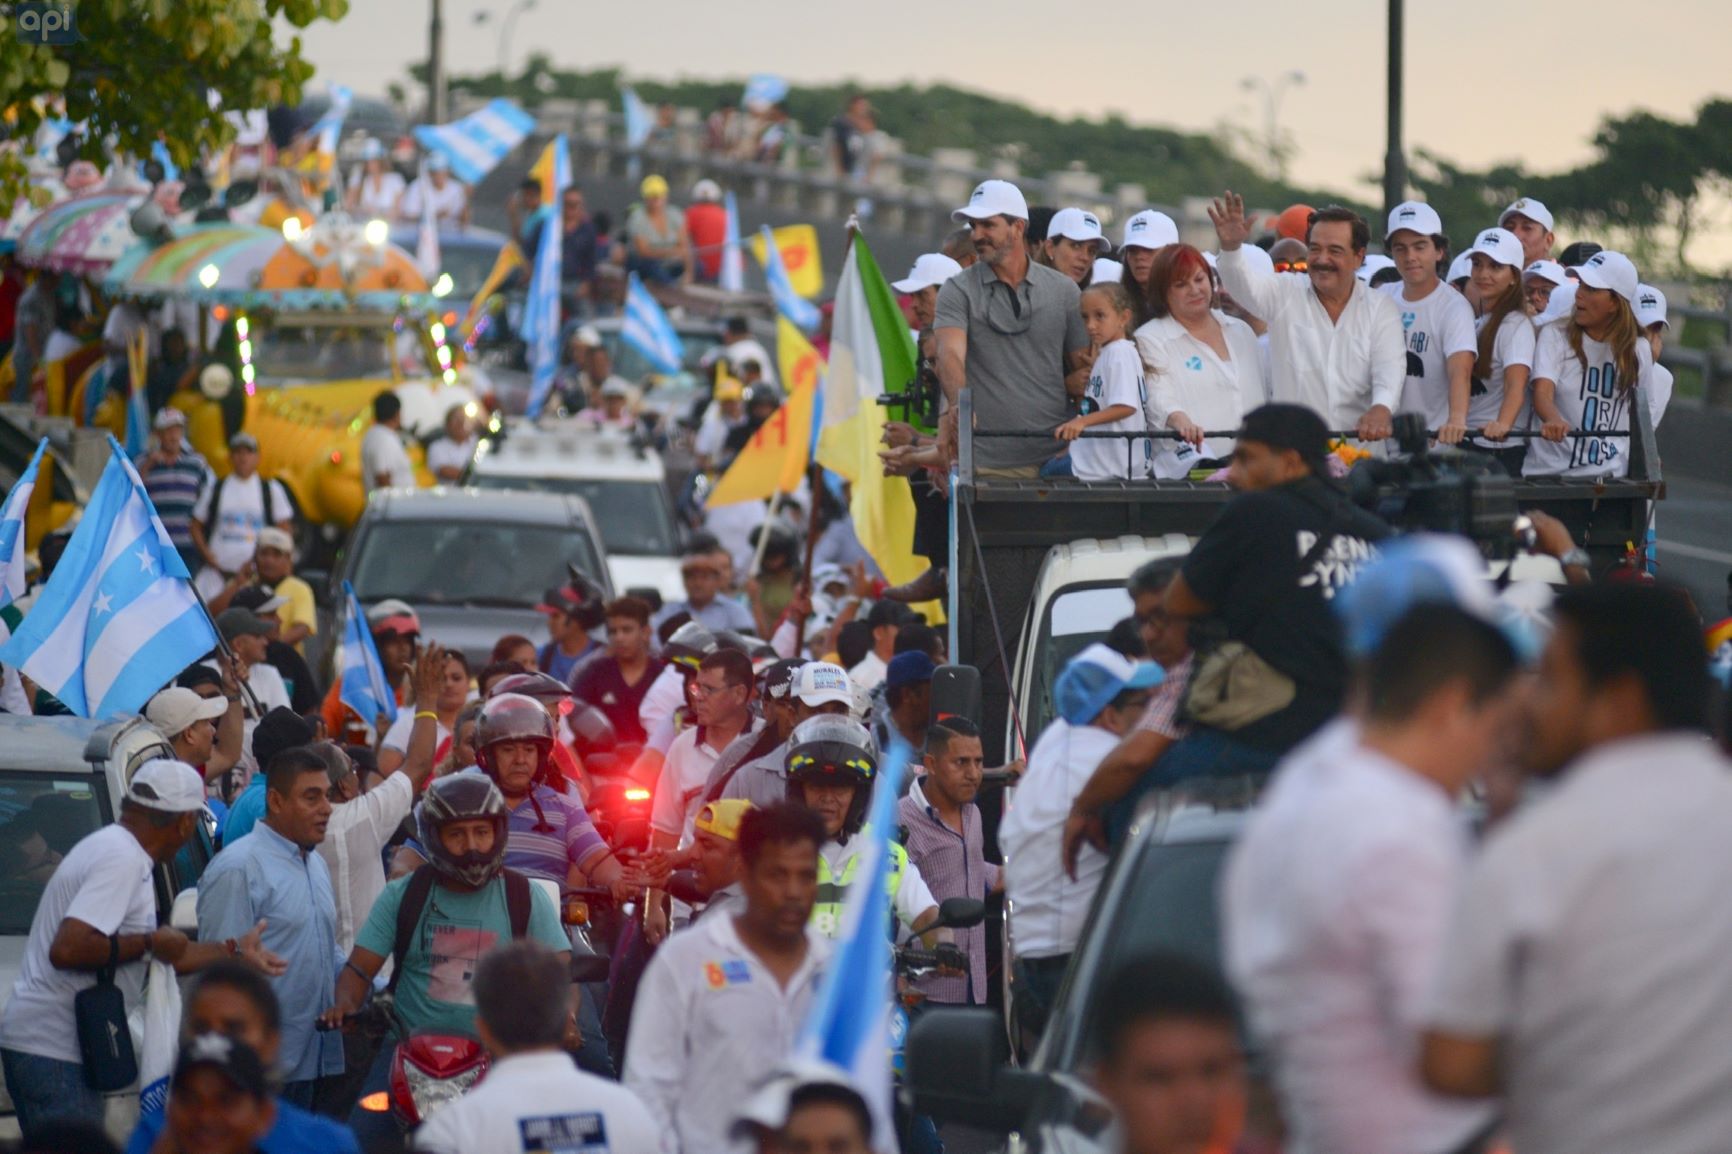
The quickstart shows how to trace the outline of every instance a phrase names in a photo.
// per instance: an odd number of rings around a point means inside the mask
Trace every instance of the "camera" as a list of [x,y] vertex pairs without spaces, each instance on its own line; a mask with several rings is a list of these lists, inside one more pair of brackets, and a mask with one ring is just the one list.
[[915,376],[898,391],[887,392],[877,397],[878,404],[885,408],[887,419],[905,422],[921,432],[930,434],[936,431],[939,417],[939,399],[942,391],[935,367],[923,358],[918,366]]
[[1498,461],[1488,456],[1451,449],[1431,449],[1423,414],[1398,414],[1394,420],[1394,441],[1404,456],[1398,459],[1362,459],[1348,474],[1349,491],[1354,502],[1400,531],[1449,533],[1466,536],[1480,546],[1513,547],[1511,528],[1518,515],[1513,481]]

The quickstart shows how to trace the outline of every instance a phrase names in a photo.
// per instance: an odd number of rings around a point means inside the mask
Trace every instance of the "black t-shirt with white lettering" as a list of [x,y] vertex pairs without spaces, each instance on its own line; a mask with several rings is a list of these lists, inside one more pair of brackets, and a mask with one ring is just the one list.
[[[1310,477],[1271,489],[1239,495],[1228,503],[1188,556],[1182,571],[1189,589],[1210,605],[1228,640],[1240,641],[1297,684],[1295,699],[1287,708],[1235,732],[1234,736],[1261,748],[1286,749],[1304,739],[1339,710],[1348,673],[1339,626],[1329,604],[1336,591],[1353,580],[1359,566],[1373,557],[1373,545],[1391,532],[1381,520],[1353,505],[1343,493],[1324,482]],[[1336,535],[1322,556],[1301,574],[1300,563],[1330,528]]]
[[618,661],[610,655],[603,655],[586,663],[576,671],[571,687],[574,696],[595,707],[609,718],[619,742],[640,745],[648,739],[639,717],[640,703],[666,663],[652,657],[645,672],[634,685],[628,685],[621,674]]

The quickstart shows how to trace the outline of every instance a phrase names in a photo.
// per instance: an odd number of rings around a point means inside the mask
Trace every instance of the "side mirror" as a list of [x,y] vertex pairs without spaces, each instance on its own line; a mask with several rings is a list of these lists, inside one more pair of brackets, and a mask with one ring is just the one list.
[[967,928],[979,925],[984,921],[986,914],[986,905],[984,901],[974,898],[956,897],[943,900],[938,907],[939,916],[936,926],[948,928]]
[[1008,1044],[999,1015],[990,1009],[962,1008],[932,1008],[914,1022],[905,1047],[906,1063],[905,1090],[912,1098],[914,1109],[942,1121],[953,1121],[1005,1134],[1020,1129],[1028,1112],[1047,1083],[1046,1077],[1010,1068]]
[[197,888],[193,887],[182,891],[175,896],[170,913],[170,925],[193,939],[197,939]]

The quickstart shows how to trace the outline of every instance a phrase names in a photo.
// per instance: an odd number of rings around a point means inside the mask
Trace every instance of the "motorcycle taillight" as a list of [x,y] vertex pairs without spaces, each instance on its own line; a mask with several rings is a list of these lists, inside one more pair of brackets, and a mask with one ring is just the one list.
[[484,1077],[489,1065],[487,1053],[478,1041],[458,1035],[426,1034],[413,1036],[399,1045],[392,1062],[390,1088],[393,1110],[408,1127],[418,1125],[441,1107],[465,1093]]

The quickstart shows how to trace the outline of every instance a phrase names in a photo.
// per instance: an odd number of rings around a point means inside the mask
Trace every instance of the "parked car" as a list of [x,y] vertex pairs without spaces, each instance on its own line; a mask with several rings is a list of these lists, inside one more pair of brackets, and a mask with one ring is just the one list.
[[[6,717],[0,718],[0,1008],[9,999],[22,962],[32,921],[54,866],[80,839],[116,820],[128,781],[139,766],[153,758],[174,756],[171,745],[140,716],[103,721],[71,717]],[[207,814],[197,836],[174,859],[155,868],[158,919],[169,925],[176,895],[196,885],[213,852],[214,822]],[[107,1122],[110,1133],[127,1134],[137,1113],[137,1089],[109,1094]],[[0,1134],[17,1135],[16,1118],[10,1098],[0,1083]]]
[[[350,581],[362,606],[397,597],[418,611],[424,636],[461,651],[473,662],[485,662],[499,636],[516,632],[540,643],[548,637],[544,618],[536,609],[549,589],[569,582],[567,565],[573,565],[610,596],[614,587],[603,559],[602,538],[588,504],[576,495],[441,487],[375,491],[338,560],[320,627],[322,640],[341,636],[341,582]],[[330,676],[330,649],[322,659]]]

